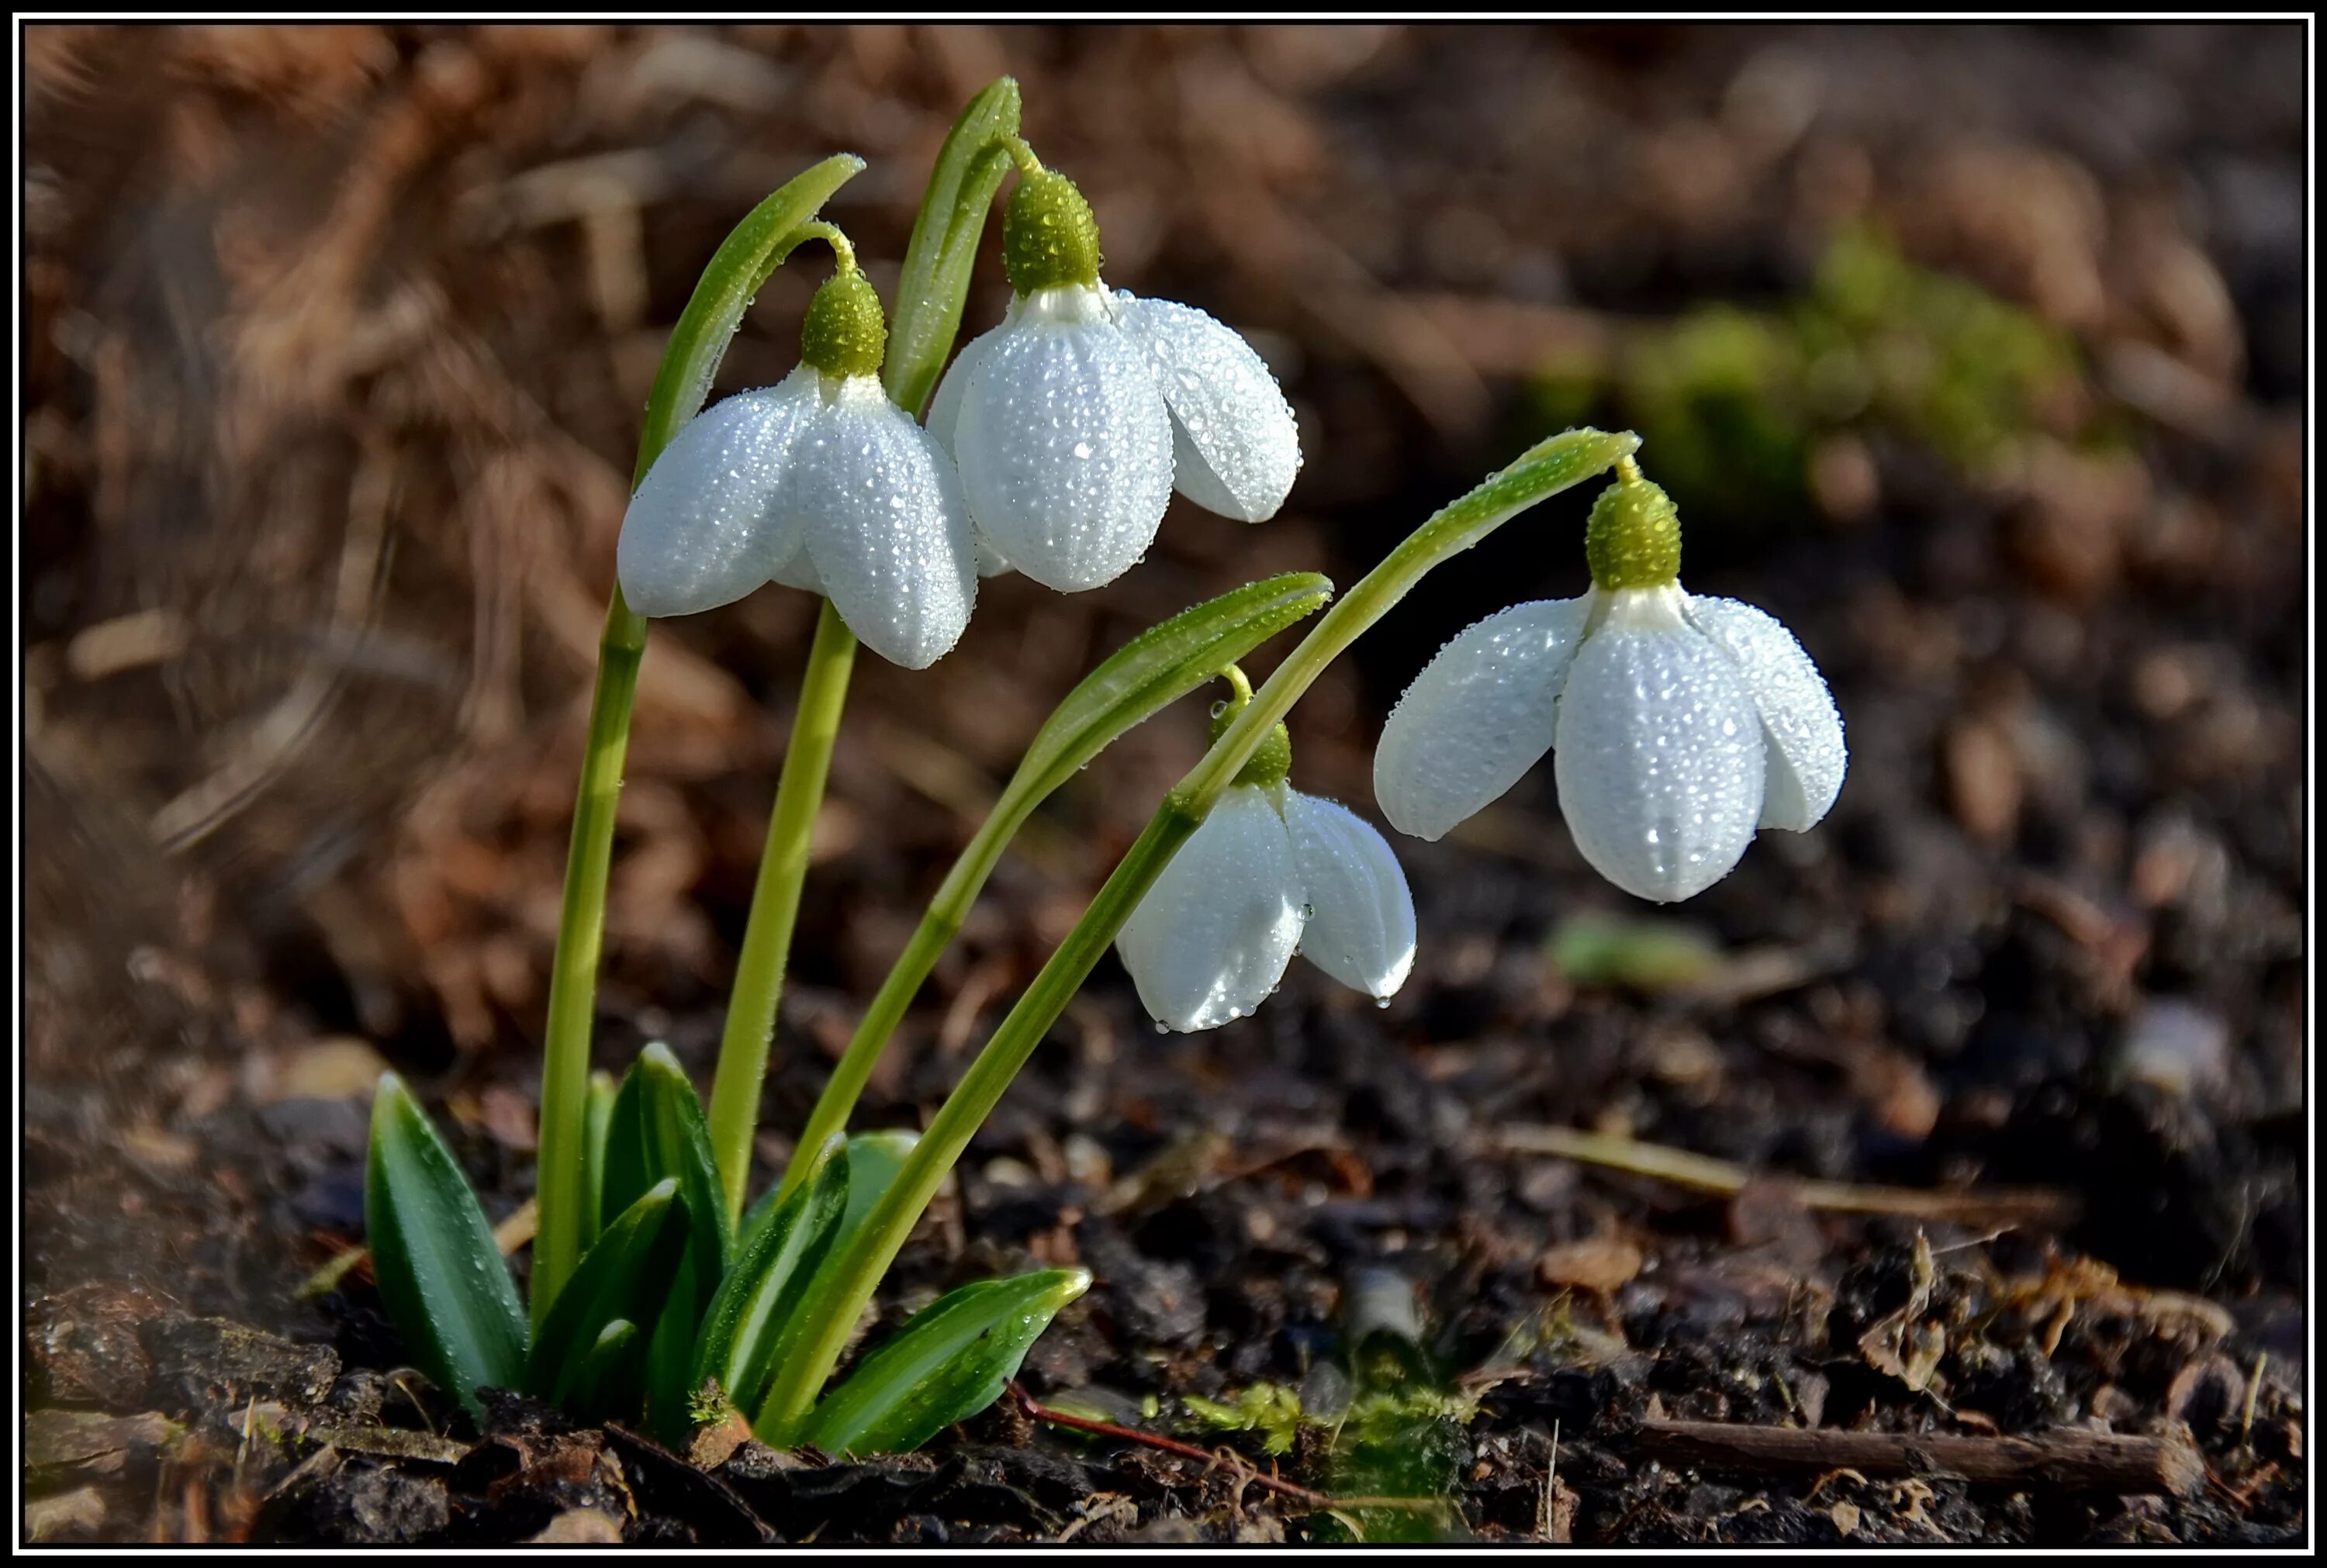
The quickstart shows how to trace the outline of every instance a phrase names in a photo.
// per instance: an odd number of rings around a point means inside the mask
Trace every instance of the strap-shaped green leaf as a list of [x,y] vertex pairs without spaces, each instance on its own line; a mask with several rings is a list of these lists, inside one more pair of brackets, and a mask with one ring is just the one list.
[[622,1319],[634,1324],[656,1321],[670,1292],[678,1262],[688,1243],[687,1217],[676,1178],[667,1178],[653,1186],[605,1227],[558,1295],[544,1321],[526,1366],[525,1387],[539,1395],[553,1395],[572,1362],[593,1348],[610,1324]]
[[732,1254],[730,1222],[700,1100],[682,1067],[665,1045],[648,1045],[624,1077],[609,1113],[600,1214],[608,1218],[656,1181],[676,1179],[687,1221],[688,1242],[675,1265],[661,1314],[637,1320],[649,1328],[644,1376],[647,1424],[657,1435],[674,1442],[684,1438],[692,1368],[701,1315],[717,1291]]
[[702,1106],[692,1083],[668,1047],[658,1042],[647,1045],[622,1080],[609,1111],[600,1208],[601,1223],[609,1222],[656,1182],[676,1178],[687,1213],[694,1248],[709,1265],[701,1296],[706,1302],[725,1270],[731,1246],[731,1232]]
[[1033,739],[1005,794],[1005,801],[1025,794],[1038,799],[1058,788],[1114,740],[1179,697],[1197,688],[1258,644],[1324,607],[1333,594],[1331,580],[1316,573],[1291,573],[1253,583],[1184,611],[1141,633],[1100,664],[1062,700]]
[[849,1176],[846,1208],[835,1238],[835,1246],[845,1246],[859,1230],[917,1143],[917,1134],[898,1130],[879,1130],[852,1135],[848,1140]]
[[[807,1280],[800,1301],[777,1330],[773,1349],[764,1361],[768,1381],[818,1321],[836,1277],[836,1267],[918,1141],[915,1133],[883,1129],[847,1137],[846,1202],[818,1264]],[[752,1400],[734,1399],[735,1405],[748,1413],[757,1410],[764,1395],[765,1380]]]
[[525,1311],[482,1212],[461,1169],[399,1077],[384,1073],[376,1092],[370,1127],[366,1188],[366,1226],[378,1288],[388,1312],[420,1367],[476,1417],[483,1415],[475,1390],[480,1386],[517,1387],[525,1372],[528,1327]]
[[799,1438],[831,1454],[861,1454],[910,1451],[949,1424],[979,1412],[999,1396],[1033,1344],[1061,1309],[1084,1293],[1092,1280],[1087,1270],[1078,1268],[1043,1271],[961,1287],[919,1312],[817,1405]]
[[594,1242],[603,1227],[602,1205],[606,1147],[616,1087],[610,1074],[595,1069],[590,1076],[584,1125],[584,1169],[581,1246],[584,1250]]
[[835,1238],[852,1191],[851,1144],[836,1136],[808,1180],[766,1210],[706,1312],[696,1349],[689,1393],[699,1390],[707,1379],[715,1379],[730,1402],[743,1411],[756,1408],[771,1379],[777,1347]]
[[959,328],[969,278],[986,215],[1012,161],[998,141],[1019,132],[1021,94],[1014,79],[1004,76],[989,85],[970,100],[940,149],[912,230],[900,279],[883,369],[883,383],[892,400],[917,417],[934,388]]
[[590,1419],[628,1415],[639,1401],[639,1370],[641,1360],[640,1330],[629,1320],[618,1319],[608,1323],[588,1348],[572,1358],[558,1375],[552,1401],[570,1413]]

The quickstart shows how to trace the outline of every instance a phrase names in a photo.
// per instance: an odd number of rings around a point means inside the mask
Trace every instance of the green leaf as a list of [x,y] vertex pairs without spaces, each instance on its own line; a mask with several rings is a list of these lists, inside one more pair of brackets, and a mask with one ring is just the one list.
[[[806,1284],[799,1305],[789,1314],[766,1360],[770,1380],[829,1308],[844,1257],[918,1141],[918,1134],[895,1129],[854,1134],[846,1140],[846,1201],[819,1262]],[[734,1400],[739,1408],[751,1412],[760,1405],[759,1396],[751,1401]]]
[[650,397],[634,475],[634,488],[680,427],[701,409],[724,353],[756,292],[782,255],[798,242],[794,231],[813,219],[838,188],[865,166],[862,157],[838,154],[818,163],[767,197],[734,228],[705,269],[669,339]]
[[689,1237],[687,1217],[676,1178],[665,1178],[609,1224],[584,1257],[547,1312],[526,1365],[525,1387],[537,1394],[552,1395],[573,1361],[588,1351],[615,1320],[650,1323],[659,1315]]
[[1333,593],[1330,580],[1317,573],[1292,573],[1253,583],[1183,611],[1140,634],[1099,665],[1063,699],[1033,739],[1005,798],[1028,794],[1036,800],[1058,788],[1115,739],[1181,696],[1204,684],[1258,644],[1324,607]]
[[517,1388],[524,1374],[528,1330],[526,1314],[483,1214],[458,1164],[398,1076],[383,1074],[372,1111],[366,1186],[366,1225],[378,1288],[387,1311],[423,1371],[481,1420],[483,1411],[474,1391],[481,1386]]
[[693,1085],[667,1047],[658,1042],[645,1047],[619,1087],[610,1109],[601,1216],[610,1218],[657,1181],[676,1178],[687,1219],[688,1243],[673,1267],[668,1297],[660,1316],[637,1320],[651,1326],[646,1354],[647,1425],[658,1435],[674,1442],[683,1438],[700,1317],[718,1290],[732,1254],[732,1233],[704,1113]]
[[647,1045],[624,1078],[609,1110],[600,1210],[601,1223],[609,1222],[659,1181],[676,1178],[687,1212],[693,1251],[706,1261],[708,1273],[701,1293],[706,1302],[725,1269],[733,1240],[702,1106],[692,1082],[668,1047],[659,1042]]
[[[911,1150],[919,1135],[911,1132],[886,1130],[849,1135],[846,1141],[849,1177],[847,1204],[840,1224],[836,1246],[853,1237]],[[750,1249],[758,1235],[771,1219],[782,1193],[780,1186],[770,1189],[743,1217],[736,1249],[739,1256]]]
[[611,1075],[600,1069],[590,1074],[584,1125],[584,1175],[581,1246],[584,1251],[596,1238],[602,1228],[602,1206],[606,1144],[616,1089]]
[[831,1246],[852,1192],[851,1143],[835,1136],[810,1176],[781,1201],[770,1207],[721,1286],[703,1321],[687,1388],[689,1395],[715,1378],[730,1402],[743,1411],[757,1408],[771,1380],[778,1345],[807,1294],[810,1281]]
[[969,102],[940,148],[909,242],[892,320],[883,381],[892,400],[917,416],[934,389],[958,331],[972,269],[987,212],[1012,162],[997,140],[1018,134],[1021,96],[1015,80],[1005,76],[988,85]]
[[1061,1309],[1084,1293],[1091,1282],[1089,1271],[1078,1268],[1036,1272],[1005,1280],[981,1282],[953,1291],[917,1314],[815,1407],[800,1437],[832,1455],[910,1451],[951,1423],[979,1412],[999,1396],[1033,1344]]
[[624,1415],[636,1407],[639,1397],[638,1378],[640,1333],[638,1325],[625,1319],[617,1319],[608,1323],[586,1349],[570,1360],[559,1375],[552,1401],[568,1412],[593,1419]]
[[846,1246],[864,1226],[876,1202],[887,1190],[917,1142],[917,1134],[898,1130],[882,1130],[851,1135],[847,1142],[849,1173],[846,1205],[835,1238],[835,1247]]

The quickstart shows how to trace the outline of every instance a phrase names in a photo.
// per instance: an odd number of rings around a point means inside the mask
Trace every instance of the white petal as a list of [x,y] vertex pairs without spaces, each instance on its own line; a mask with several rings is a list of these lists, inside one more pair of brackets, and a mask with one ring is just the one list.
[[1760,721],[1735,664],[1680,617],[1678,588],[1620,591],[1609,596],[1608,614],[1576,655],[1558,705],[1556,768],[1561,807],[1579,851],[1604,877],[1635,896],[1659,902],[1687,899],[1730,872],[1752,838],[1761,809],[1764,762]]
[[1390,823],[1406,835],[1435,840],[1507,791],[1551,747],[1555,733],[1556,704],[1593,605],[1590,596],[1518,604],[1474,624],[1446,644],[1410,685],[1385,724],[1374,763],[1377,803]]
[[1007,322],[976,338],[960,350],[942,377],[927,411],[926,427],[948,452],[952,453],[964,391],[984,355],[1010,328]]
[[1766,754],[1765,789],[1760,826],[1794,831],[1805,831],[1825,817],[1841,789],[1848,761],[1841,718],[1824,679],[1791,632],[1774,618],[1752,605],[1724,598],[1690,597],[1687,605],[1690,619],[1743,669],[1745,686],[1762,721]]
[[799,546],[798,526],[777,516],[775,504],[793,443],[817,406],[816,372],[797,369],[777,387],[727,397],[684,425],[651,467],[625,514],[617,548],[618,577],[631,608],[650,617],[693,613],[739,599],[765,583]]
[[1144,300],[1120,290],[1114,295],[1117,320],[1125,333],[1142,349],[1174,421],[1174,486],[1193,502],[1219,514],[1254,523],[1272,517],[1281,507],[1302,464],[1302,456],[1295,416],[1266,364],[1238,333],[1200,309],[1167,301]]
[[1253,1012],[1280,982],[1303,932],[1304,910],[1290,834],[1266,794],[1252,787],[1231,787],[1172,860],[1119,932],[1116,947],[1150,1015],[1171,1029],[1191,1031],[1212,1028]]
[[807,553],[825,592],[858,639],[881,656],[907,668],[924,668],[952,648],[967,627],[977,594],[974,543],[949,458],[931,436],[883,395],[877,381],[866,376],[847,380],[797,443],[784,508],[798,513],[807,536]]
[[1396,993],[1409,974],[1415,958],[1416,927],[1411,891],[1390,846],[1379,832],[1338,803],[1287,790],[1284,819],[1291,835],[1296,867],[1306,891],[1309,918],[1300,939],[1300,953],[1337,981],[1382,999]]
[[826,597],[825,586],[803,539],[801,547],[795,550],[785,563],[778,567],[771,575],[773,581],[782,585]]
[[1169,499],[1172,477],[1171,417],[1141,355],[1109,321],[1059,320],[1025,307],[974,366],[958,410],[954,445],[969,511],[982,532],[1015,569],[1055,590],[1073,593],[1107,583],[1135,564],[1150,546]]
[[1014,569],[1008,561],[982,533],[973,529],[977,574],[984,579],[1014,573]]

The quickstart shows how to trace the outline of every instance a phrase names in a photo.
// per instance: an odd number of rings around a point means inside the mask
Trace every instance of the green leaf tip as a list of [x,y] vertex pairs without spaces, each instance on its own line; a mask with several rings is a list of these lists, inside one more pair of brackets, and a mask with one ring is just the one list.
[[799,1437],[834,1455],[907,1451],[994,1402],[1057,1312],[1089,1291],[1089,1271],[1075,1266],[976,1283],[950,1293],[915,1315],[899,1332],[863,1359],[849,1377],[815,1407]]
[[383,1305],[421,1368],[474,1417],[481,1417],[479,1386],[517,1387],[524,1371],[528,1334],[525,1311],[477,1199],[459,1166],[398,1074],[383,1073],[375,1092],[367,1162],[365,1198],[366,1229]]
[[1022,96],[1014,78],[998,78],[972,98],[952,127],[932,169],[901,270],[883,380],[893,401],[917,415],[934,389],[956,337],[986,213],[1012,163],[1005,143],[1018,133]]
[[813,219],[835,191],[865,167],[864,159],[852,153],[827,157],[774,191],[738,222],[706,266],[670,337],[650,393],[633,477],[633,490],[680,427],[695,415],[707,397],[721,359],[758,289],[796,239],[796,231]]

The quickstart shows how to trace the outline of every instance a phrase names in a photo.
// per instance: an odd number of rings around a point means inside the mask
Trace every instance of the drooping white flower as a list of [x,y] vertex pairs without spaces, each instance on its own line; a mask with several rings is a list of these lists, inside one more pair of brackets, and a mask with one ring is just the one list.
[[1403,873],[1384,836],[1341,805],[1289,789],[1283,781],[1289,745],[1273,758],[1266,752],[1232,785],[1163,872],[1117,937],[1117,950],[1150,1015],[1166,1028],[1185,1031],[1207,1030],[1250,1013],[1276,989],[1296,951],[1339,982],[1381,999],[1395,994],[1411,971],[1416,947],[1415,908]]
[[1401,832],[1435,840],[1505,792],[1548,751],[1553,751],[1561,808],[1578,849],[1601,873],[1629,892],[1657,902],[1688,899],[1730,872],[1760,826],[1803,832],[1824,817],[1840,790],[1848,761],[1840,717],[1822,677],[1790,631],[1766,612],[1733,600],[1690,596],[1677,583],[1677,527],[1661,491],[1631,475],[1593,512],[1593,587],[1579,599],[1522,603],[1483,620],[1452,639],[1416,678],[1388,721],[1375,759],[1377,802]]
[[1110,582],[1140,559],[1153,541],[1173,487],[1203,508],[1253,523],[1279,509],[1302,463],[1295,417],[1265,362],[1236,331],[1196,308],[1108,290],[1098,276],[1098,230],[1088,204],[1063,176],[1040,170],[1022,178],[1005,217],[1005,257],[1015,292],[1002,323],[966,346],[940,384],[930,410],[930,428],[958,462],[966,501],[992,568],[1004,562],[1051,588],[1074,593]]
[[[930,434],[887,397],[877,377],[882,333],[865,331],[865,303],[878,329],[878,301],[857,274],[847,270],[821,288],[803,333],[803,363],[775,387],[727,397],[684,426],[650,468],[626,513],[617,551],[618,577],[631,607],[651,617],[693,613],[734,601],[771,580],[827,595],[860,641],[909,669],[928,667],[959,640],[974,606],[977,572],[975,542],[951,459]],[[829,304],[827,295],[846,279],[842,299]]]

